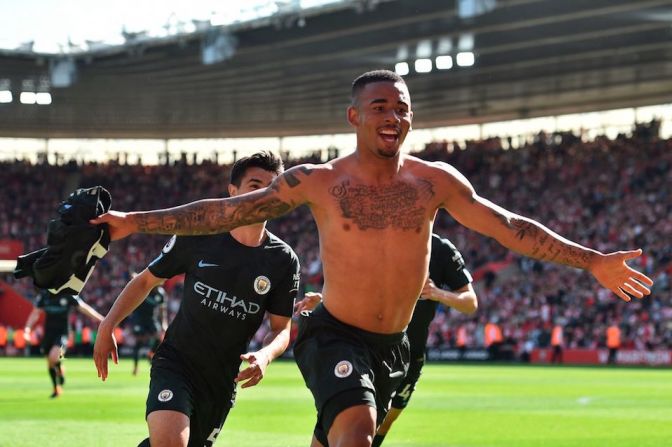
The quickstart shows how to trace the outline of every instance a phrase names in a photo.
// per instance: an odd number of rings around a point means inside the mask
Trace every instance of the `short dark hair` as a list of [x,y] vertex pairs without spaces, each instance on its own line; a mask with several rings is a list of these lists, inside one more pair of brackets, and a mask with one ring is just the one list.
[[241,158],[234,163],[231,170],[230,183],[237,187],[240,187],[242,179],[245,175],[248,169],[254,167],[260,168],[266,171],[273,172],[278,175],[284,171],[283,161],[277,156],[269,151],[260,151],[249,156]]
[[361,90],[368,84],[376,82],[390,82],[395,83],[399,82],[405,84],[405,80],[401,76],[394,72],[389,70],[374,70],[362,74],[355,79],[352,84],[351,95],[351,101],[354,103]]

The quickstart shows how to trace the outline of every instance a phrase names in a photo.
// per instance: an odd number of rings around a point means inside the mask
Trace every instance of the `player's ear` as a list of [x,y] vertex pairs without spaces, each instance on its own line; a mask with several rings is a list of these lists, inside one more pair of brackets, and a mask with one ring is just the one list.
[[350,106],[349,106],[346,113],[347,113],[347,119],[351,126],[355,127],[359,126],[359,113],[357,107],[353,105],[352,105]]
[[238,188],[234,185],[233,184],[229,184],[227,188],[229,195],[229,196],[233,196],[237,195]]

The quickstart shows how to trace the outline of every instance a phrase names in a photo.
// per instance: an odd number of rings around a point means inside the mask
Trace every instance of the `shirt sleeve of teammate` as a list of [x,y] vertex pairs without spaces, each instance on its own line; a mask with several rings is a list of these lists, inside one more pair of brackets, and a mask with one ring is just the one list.
[[298,293],[300,278],[300,266],[298,256],[287,246],[288,262],[287,270],[280,284],[273,289],[272,295],[267,302],[267,311],[275,315],[291,317],[293,313],[294,303]]
[[155,276],[159,278],[170,278],[178,274],[187,272],[187,267],[190,257],[185,238],[173,235],[166,244],[157,258],[152,261],[148,267],[149,271]]
[[457,290],[472,282],[473,280],[471,275],[465,264],[464,258],[458,249],[449,241],[445,239],[441,239],[441,243],[442,259],[445,259],[444,277],[445,283],[449,288],[451,290]]

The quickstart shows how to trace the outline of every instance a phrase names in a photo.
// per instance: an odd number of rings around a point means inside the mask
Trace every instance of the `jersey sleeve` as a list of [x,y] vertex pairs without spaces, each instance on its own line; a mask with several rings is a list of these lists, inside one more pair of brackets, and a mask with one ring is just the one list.
[[473,279],[469,271],[466,267],[464,259],[461,253],[450,241],[441,238],[441,256],[442,256],[444,268],[442,273],[444,277],[442,281],[452,290],[457,290],[471,283]]
[[166,244],[157,258],[156,258],[149,264],[148,269],[155,277],[168,279],[178,274],[186,272],[186,267],[190,257],[184,238],[178,237],[174,235]]
[[290,262],[285,274],[281,280],[279,285],[275,287],[273,295],[267,303],[266,309],[269,313],[280,316],[291,317],[293,312],[294,303],[298,293],[300,278],[300,264],[297,256],[293,251],[289,251]]

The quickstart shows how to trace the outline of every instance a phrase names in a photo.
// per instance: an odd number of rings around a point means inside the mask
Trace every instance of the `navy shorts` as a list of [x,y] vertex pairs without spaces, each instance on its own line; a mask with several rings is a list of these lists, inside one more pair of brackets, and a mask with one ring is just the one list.
[[160,410],[170,410],[182,413],[190,418],[190,436],[188,446],[193,447],[211,446],[214,442],[222,427],[230,410],[233,398],[216,398],[209,392],[197,386],[189,379],[189,375],[181,371],[179,367],[175,368],[168,368],[152,364],[150,386],[146,404],[146,417],[152,412]]
[[312,391],[317,411],[317,420],[314,435],[323,445],[328,446],[327,436],[330,428],[339,413],[348,408],[358,405],[368,405],[377,409],[377,426],[382,422],[389,409],[391,395],[397,389],[407,372],[410,353],[408,340],[405,333],[385,334],[372,333],[343,323],[331,315],[321,304],[312,312],[303,312],[299,322],[299,330],[294,349],[295,358],[307,386]]
[[48,355],[53,346],[59,347],[61,351],[61,358],[65,353],[66,349],[68,340],[68,334],[61,331],[46,330],[41,342],[40,348],[43,355]]
[[391,402],[391,407],[398,409],[402,409],[406,408],[418,381],[420,377],[422,369],[424,365],[424,356],[411,360],[407,374],[394,393]]

